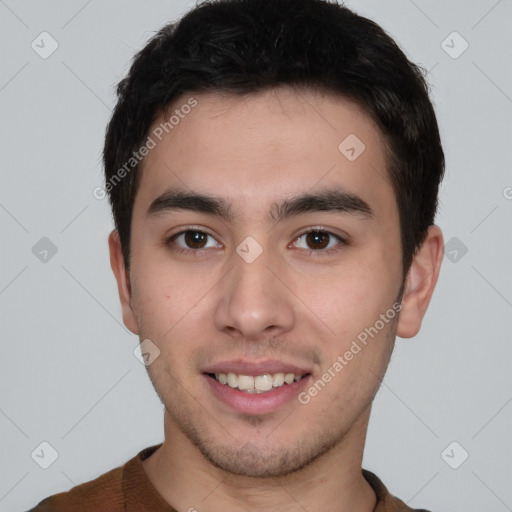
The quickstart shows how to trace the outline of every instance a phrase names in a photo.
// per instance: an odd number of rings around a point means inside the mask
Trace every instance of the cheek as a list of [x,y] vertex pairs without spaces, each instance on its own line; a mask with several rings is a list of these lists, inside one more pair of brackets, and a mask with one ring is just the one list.
[[[181,373],[190,353],[204,340],[208,322],[212,322],[209,308],[208,297],[204,295],[216,282],[211,272],[207,275],[196,276],[190,272],[178,271],[167,264],[163,265],[155,265],[146,259],[144,265],[133,265],[137,278],[133,290],[134,298],[133,306],[140,321],[140,331],[141,339],[147,338],[157,345],[163,357],[160,362],[168,367],[173,365],[177,360],[182,362],[172,373]],[[156,364],[154,371],[160,366]]]
[[[355,399],[355,395],[372,393],[382,371],[389,359],[389,351],[393,344],[393,320],[397,314],[392,308],[395,297],[394,288],[399,285],[392,280],[396,278],[386,272],[383,260],[377,257],[378,253],[376,249],[368,260],[361,259],[358,264],[337,274],[336,278],[324,283],[323,292],[314,287],[309,287],[311,303],[315,304],[313,311],[321,311],[320,317],[331,332],[327,333],[324,339],[325,371],[341,357],[341,363],[337,365],[335,384],[331,388],[333,393],[342,388],[348,400]],[[311,288],[317,290],[312,296]],[[380,316],[385,315],[384,321]],[[308,290],[305,286],[304,293]]]
[[314,283],[305,280],[300,293],[304,300],[311,308],[331,329],[338,336],[346,337],[365,327],[369,322],[373,323],[391,305],[390,300],[392,293],[392,284],[386,279],[382,279],[385,273],[376,261],[366,263],[360,260],[358,263],[333,272]]
[[147,259],[145,265],[133,265],[134,274],[138,276],[133,287],[133,306],[136,311],[137,317],[141,319],[145,336],[157,340],[164,339],[170,335],[180,320],[187,317],[187,313],[191,310],[198,299],[190,280],[183,273],[171,272],[163,267],[151,264]]

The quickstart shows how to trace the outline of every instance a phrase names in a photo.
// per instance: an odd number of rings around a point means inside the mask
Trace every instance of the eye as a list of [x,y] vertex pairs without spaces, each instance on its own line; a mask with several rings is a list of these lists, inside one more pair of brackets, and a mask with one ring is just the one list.
[[167,242],[168,245],[176,245],[175,250],[184,253],[192,253],[204,249],[219,247],[223,246],[217,242],[212,235],[203,231],[194,229],[188,229],[175,234],[170,237]]
[[307,231],[295,239],[294,245],[299,248],[309,250],[312,252],[318,252],[329,253],[338,250],[338,246],[346,245],[346,241],[339,236],[331,232],[324,230],[315,228]]

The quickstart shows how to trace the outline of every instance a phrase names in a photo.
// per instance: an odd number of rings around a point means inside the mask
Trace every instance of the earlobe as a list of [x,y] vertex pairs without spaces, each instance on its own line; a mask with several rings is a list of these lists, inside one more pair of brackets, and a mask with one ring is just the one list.
[[110,262],[112,270],[116,278],[121,305],[124,325],[135,334],[139,334],[138,326],[135,315],[131,307],[131,296],[132,292],[131,288],[130,277],[125,265],[119,234],[117,230],[113,230],[110,234],[108,239],[110,256]]
[[423,318],[426,312],[435,287],[437,282],[444,253],[444,245],[442,231],[438,226],[433,225],[428,228],[427,237],[416,253],[408,273],[402,303],[402,309],[400,313],[396,335],[407,339],[413,337],[419,332]]

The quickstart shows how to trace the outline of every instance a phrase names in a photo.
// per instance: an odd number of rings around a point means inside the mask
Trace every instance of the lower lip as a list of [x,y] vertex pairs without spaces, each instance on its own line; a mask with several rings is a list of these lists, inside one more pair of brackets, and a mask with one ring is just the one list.
[[306,386],[311,375],[305,376],[299,381],[295,381],[291,384],[287,384],[264,393],[246,393],[222,384],[215,379],[204,374],[204,376],[210,388],[217,398],[230,407],[241,413],[254,415],[270,413],[275,411],[286,403],[297,398],[297,396]]

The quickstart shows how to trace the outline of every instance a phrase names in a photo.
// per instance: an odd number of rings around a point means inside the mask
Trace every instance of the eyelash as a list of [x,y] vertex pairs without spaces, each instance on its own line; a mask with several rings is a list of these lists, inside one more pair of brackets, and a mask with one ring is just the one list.
[[325,229],[317,227],[318,228],[313,227],[305,231],[300,234],[294,239],[294,244],[299,239],[311,233],[320,233],[328,236],[337,240],[338,242],[334,247],[327,249],[309,249],[309,256],[317,257],[321,257],[325,255],[329,255],[336,252],[340,251],[343,247],[348,245],[347,240],[336,234]]
[[[348,245],[348,242],[342,237],[323,228],[311,228],[299,234],[294,240],[293,244],[302,237],[311,233],[319,233],[327,235],[338,240],[338,244],[334,247],[329,249],[309,249],[309,256],[320,257],[323,255],[329,255],[340,250],[344,246]],[[174,234],[165,241],[165,246],[172,246],[173,244],[172,250],[180,254],[191,255],[197,256],[203,251],[208,249],[189,249],[174,245],[175,240],[180,236],[189,232],[201,233],[214,238],[211,234],[200,229],[190,229],[190,228]]]

